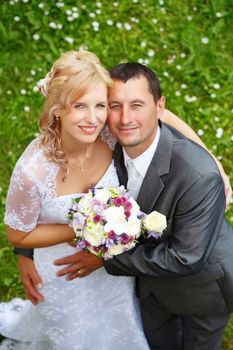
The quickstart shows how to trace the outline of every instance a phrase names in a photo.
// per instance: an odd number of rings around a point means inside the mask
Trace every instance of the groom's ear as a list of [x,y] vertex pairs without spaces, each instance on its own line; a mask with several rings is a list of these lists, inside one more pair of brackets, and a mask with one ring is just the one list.
[[165,109],[165,106],[166,100],[165,96],[161,96],[161,97],[158,101],[156,106],[157,108],[157,117],[159,120],[160,116],[161,115],[162,115]]

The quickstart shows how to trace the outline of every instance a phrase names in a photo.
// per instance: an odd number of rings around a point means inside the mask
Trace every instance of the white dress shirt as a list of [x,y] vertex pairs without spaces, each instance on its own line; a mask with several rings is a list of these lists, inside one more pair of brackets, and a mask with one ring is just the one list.
[[129,190],[134,199],[137,199],[138,194],[147,171],[155,152],[156,151],[160,136],[161,130],[160,132],[160,127],[158,126],[157,132],[155,137],[152,143],[141,155],[134,159],[131,159],[128,155],[126,151],[123,146],[124,161],[126,168],[128,172],[128,180],[127,187]]

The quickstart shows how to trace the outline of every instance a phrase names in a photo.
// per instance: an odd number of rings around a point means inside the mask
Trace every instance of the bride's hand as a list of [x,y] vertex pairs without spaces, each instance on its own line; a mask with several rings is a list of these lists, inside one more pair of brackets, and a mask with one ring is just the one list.
[[68,266],[58,271],[57,273],[57,277],[66,276],[66,280],[72,280],[76,278],[82,278],[88,275],[95,270],[103,266],[103,259],[101,259],[96,256],[88,251],[80,251],[72,255],[54,261],[54,264],[58,266],[67,265],[69,265]]

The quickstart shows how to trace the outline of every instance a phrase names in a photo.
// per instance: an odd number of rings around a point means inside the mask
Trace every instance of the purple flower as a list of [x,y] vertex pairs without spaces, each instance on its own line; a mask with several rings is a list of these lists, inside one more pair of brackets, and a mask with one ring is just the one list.
[[113,202],[115,206],[120,207],[123,203],[122,198],[121,197],[118,197],[114,198]]
[[112,240],[114,240],[116,237],[116,235],[114,231],[112,229],[108,234],[108,238]]
[[132,239],[131,238],[133,237],[130,237],[126,234],[122,234],[121,237],[122,244],[126,244],[130,242]]
[[86,246],[85,240],[81,240],[76,243],[76,247],[81,250],[83,250],[87,247]]
[[131,213],[131,211],[127,209],[125,211],[126,220],[127,219],[130,217]]
[[125,208],[127,209],[131,209],[132,207],[132,203],[128,201],[126,201],[125,204]]
[[100,222],[102,219],[102,217],[101,216],[97,214],[97,216],[96,214],[93,218],[93,221],[96,223]]
[[161,238],[162,234],[160,233],[159,233],[152,231],[147,231],[147,236],[148,238],[152,237],[156,239],[157,239]]

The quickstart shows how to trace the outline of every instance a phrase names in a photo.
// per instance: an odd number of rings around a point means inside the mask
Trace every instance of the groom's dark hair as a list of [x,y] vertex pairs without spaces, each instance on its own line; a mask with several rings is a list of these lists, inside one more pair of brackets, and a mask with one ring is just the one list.
[[118,65],[114,67],[109,71],[110,75],[113,80],[119,80],[125,83],[130,79],[135,78],[139,78],[142,76],[146,78],[148,83],[148,87],[150,92],[153,96],[155,102],[157,103],[160,98],[162,95],[159,78],[155,72],[146,66],[139,63],[134,62],[130,62],[128,63],[123,63]]

